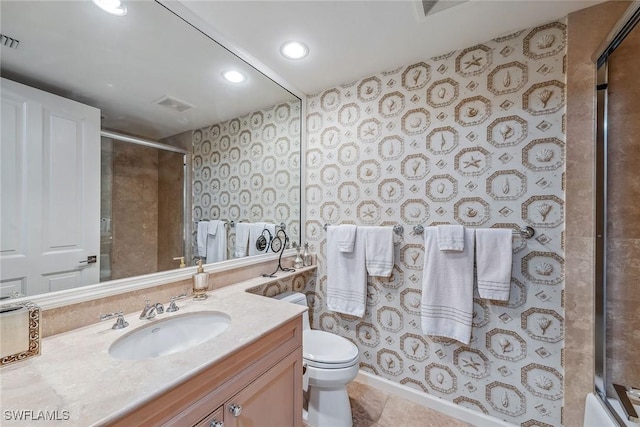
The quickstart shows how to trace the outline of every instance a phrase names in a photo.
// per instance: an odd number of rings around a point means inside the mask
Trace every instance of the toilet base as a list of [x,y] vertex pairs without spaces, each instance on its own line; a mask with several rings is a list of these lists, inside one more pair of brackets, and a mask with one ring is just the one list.
[[[306,423],[313,427],[352,427],[352,415],[350,403],[346,387],[340,387],[319,389],[314,387],[309,387],[307,411],[303,411],[303,418]],[[324,408],[323,412],[320,408]]]

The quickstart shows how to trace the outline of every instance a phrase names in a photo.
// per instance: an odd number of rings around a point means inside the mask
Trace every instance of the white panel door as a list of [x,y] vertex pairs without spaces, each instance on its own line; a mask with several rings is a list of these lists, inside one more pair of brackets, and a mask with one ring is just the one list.
[[[100,166],[100,111],[92,107],[3,79],[1,94],[2,100],[1,216],[0,262],[1,290],[3,295],[15,291],[28,295],[61,290],[99,282]],[[87,263],[88,257],[94,256],[97,262]]]

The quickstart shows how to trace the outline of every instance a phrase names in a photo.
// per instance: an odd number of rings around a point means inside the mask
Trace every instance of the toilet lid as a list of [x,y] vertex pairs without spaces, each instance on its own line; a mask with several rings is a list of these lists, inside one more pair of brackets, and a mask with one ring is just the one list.
[[358,348],[348,340],[342,337],[327,332],[315,330],[305,330],[303,333],[303,357],[309,361],[325,364],[340,364],[352,361],[358,357]]

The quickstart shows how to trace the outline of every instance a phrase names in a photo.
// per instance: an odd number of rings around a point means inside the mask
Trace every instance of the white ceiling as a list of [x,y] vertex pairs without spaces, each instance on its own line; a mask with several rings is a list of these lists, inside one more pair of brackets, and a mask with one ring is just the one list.
[[[128,15],[120,17],[107,14],[88,1],[13,1],[1,0],[0,5],[1,33],[21,41],[17,49],[1,48],[1,70],[3,76],[101,109],[103,127],[151,139],[159,139],[233,118],[292,99],[292,95],[158,4],[152,1],[128,1]],[[155,104],[166,95],[195,106],[188,111],[178,112]],[[222,80],[221,71],[232,68],[243,72],[249,77],[245,83],[237,86]]]
[[[125,0],[130,12],[124,17],[115,17],[102,12],[89,1],[17,1],[1,0],[0,5],[1,33],[20,40],[19,49],[1,48],[2,75],[101,108],[104,127],[153,139],[158,139],[239,116],[293,98],[290,94],[154,2],[147,0]],[[466,47],[515,31],[564,17],[570,12],[601,2],[574,0],[513,0],[495,1],[471,0],[426,17],[418,15],[420,3],[406,0],[306,1],[181,0],[182,4],[226,39],[264,64],[297,90],[310,94],[373,74],[418,62],[449,51]],[[302,61],[287,60],[278,53],[282,42],[292,39],[302,40],[310,47],[310,55]],[[221,80],[221,70],[233,67],[240,68],[250,76],[247,83],[235,87]],[[191,110],[180,113],[153,104],[165,94],[196,106]]]
[[[400,0],[386,1],[367,0],[353,1],[345,0],[299,1],[217,1],[183,0],[187,7],[199,15],[230,41],[246,51],[304,93],[310,94],[380,72],[422,61],[431,57],[486,41],[493,38],[561,18],[574,11],[597,4],[603,1],[559,0],[505,0],[499,1],[471,0],[426,17],[419,18],[415,1]],[[303,41],[310,47],[310,55],[302,61],[286,60],[278,52],[282,43],[292,39]]]

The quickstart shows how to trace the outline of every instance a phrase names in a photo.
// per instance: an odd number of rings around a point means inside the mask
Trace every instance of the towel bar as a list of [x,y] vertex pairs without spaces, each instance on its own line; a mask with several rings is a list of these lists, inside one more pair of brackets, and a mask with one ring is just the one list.
[[[532,238],[535,234],[535,229],[529,226],[525,226],[518,230],[513,230],[513,235],[518,235],[524,239],[528,239]],[[395,224],[393,228],[394,233],[399,236],[404,233],[404,227],[399,224]],[[414,225],[413,230],[414,234],[424,234],[424,226],[420,225]],[[326,231],[329,224],[324,224],[323,229]]]
[[[404,228],[403,226],[399,224],[396,224],[393,226],[393,230],[396,235],[401,236],[404,232]],[[329,224],[324,224],[322,228],[326,231]]]
[[[526,226],[524,227],[523,227],[519,230],[513,230],[513,235],[518,235],[523,238],[528,239],[532,238],[535,234],[535,230],[531,227],[530,226]],[[424,227],[421,225],[417,225],[413,227],[413,230],[415,234],[422,234],[424,231]]]

